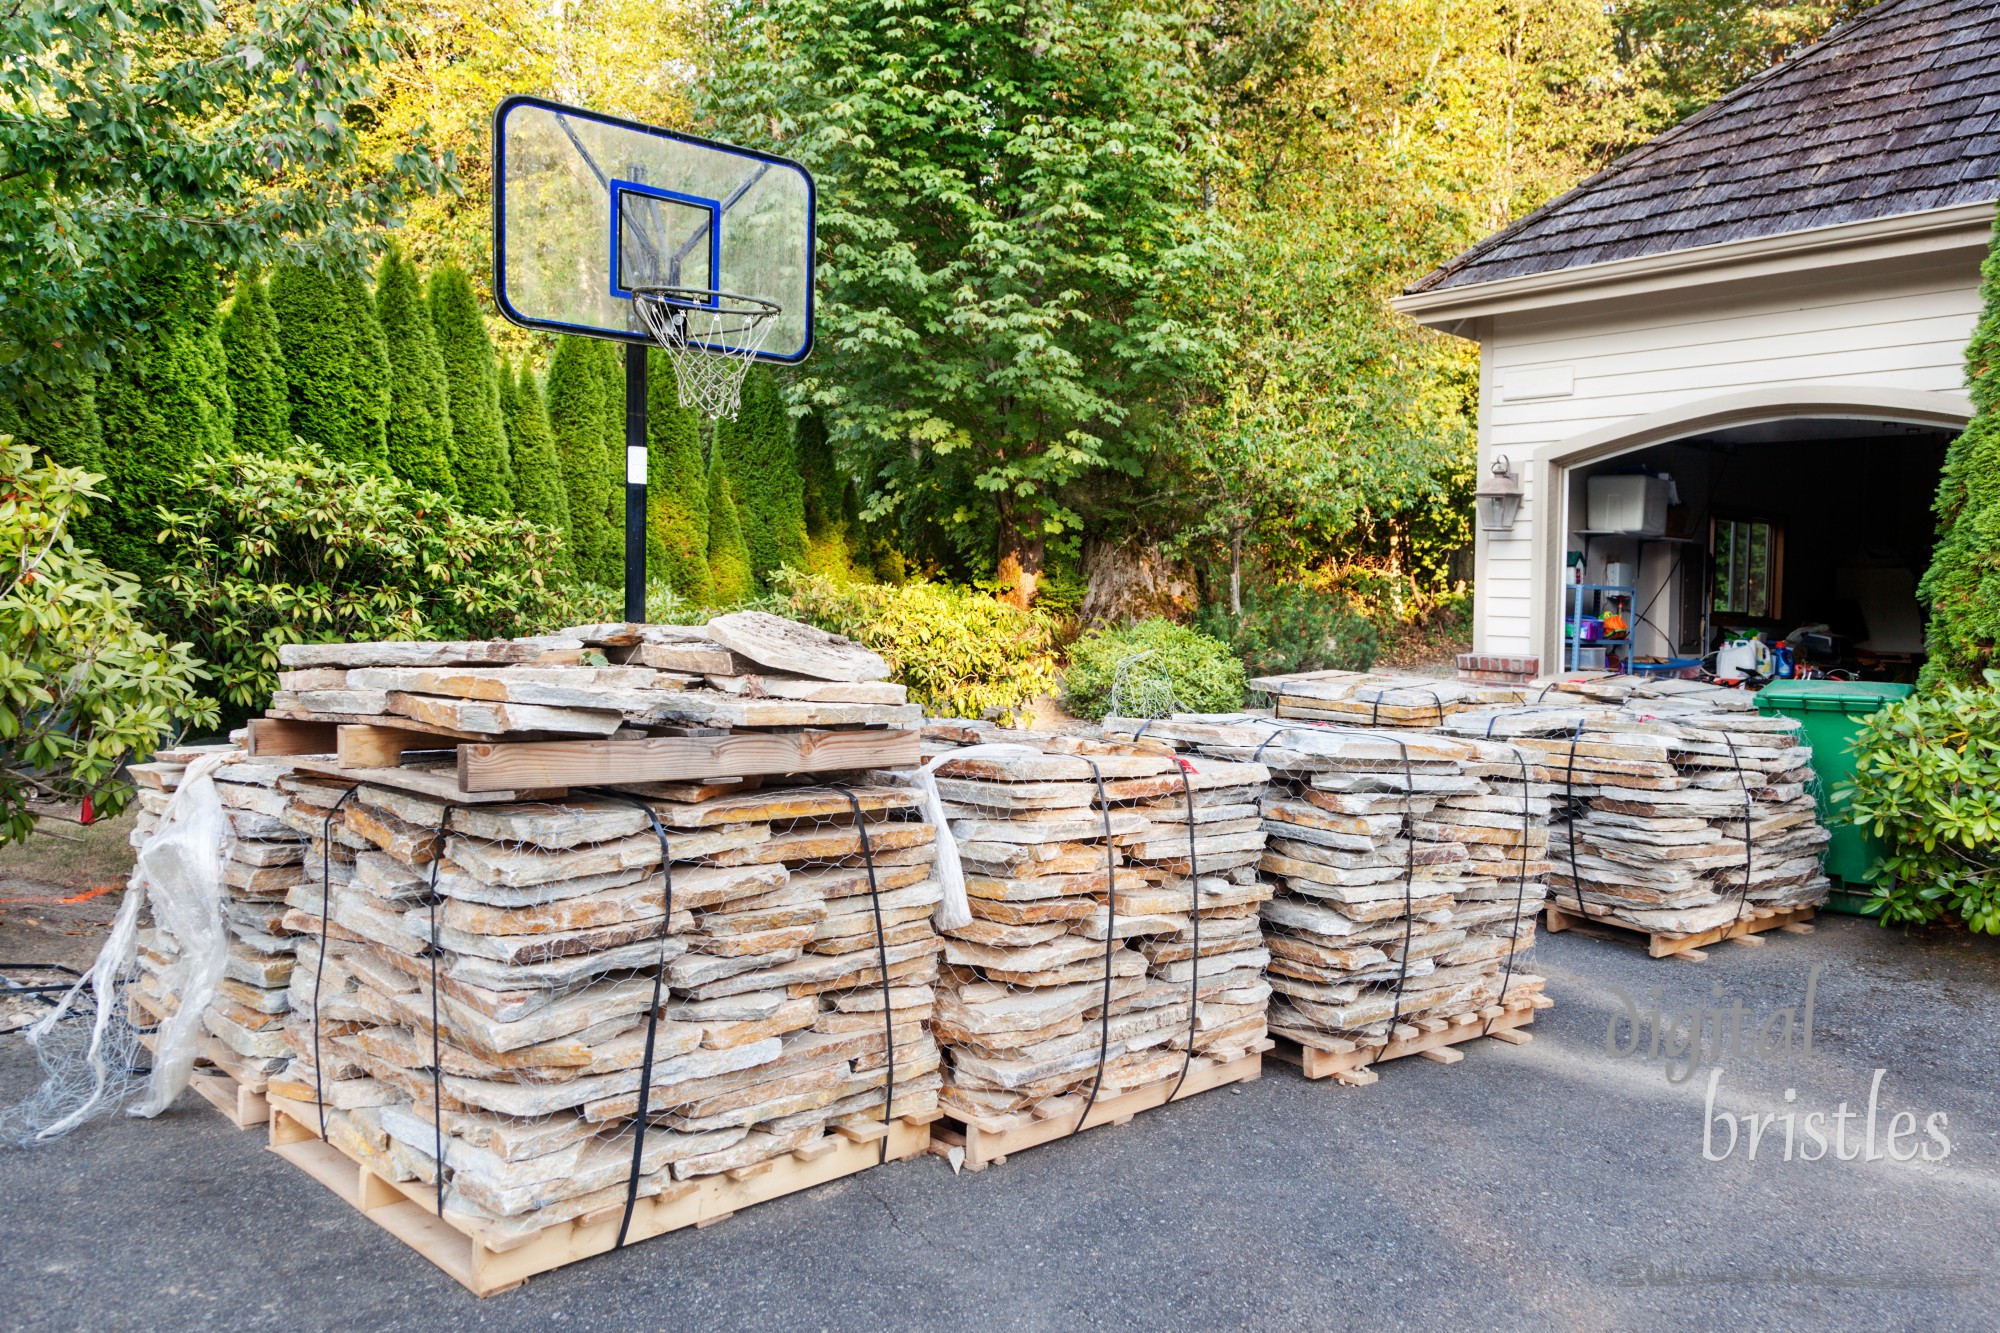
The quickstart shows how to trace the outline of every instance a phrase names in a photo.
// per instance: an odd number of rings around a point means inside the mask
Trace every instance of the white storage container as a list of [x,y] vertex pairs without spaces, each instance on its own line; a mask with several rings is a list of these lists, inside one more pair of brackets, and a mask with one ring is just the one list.
[[1645,474],[1619,474],[1590,477],[1587,482],[1587,508],[1586,525],[1589,531],[1654,536],[1665,534],[1671,482],[1666,478]]

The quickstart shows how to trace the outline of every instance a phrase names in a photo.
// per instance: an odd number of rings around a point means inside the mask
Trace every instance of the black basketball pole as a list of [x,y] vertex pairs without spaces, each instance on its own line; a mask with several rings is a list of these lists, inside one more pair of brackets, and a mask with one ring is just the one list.
[[625,349],[625,422],[626,460],[625,481],[625,579],[624,618],[629,622],[643,622],[646,617],[646,502],[648,469],[647,412],[647,385],[648,347],[628,342]]

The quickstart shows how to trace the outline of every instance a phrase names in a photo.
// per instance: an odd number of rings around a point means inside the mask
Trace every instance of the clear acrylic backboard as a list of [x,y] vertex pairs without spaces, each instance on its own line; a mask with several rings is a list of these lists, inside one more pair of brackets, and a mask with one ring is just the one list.
[[513,96],[500,103],[494,119],[495,219],[495,295],[503,315],[523,326],[633,342],[653,341],[631,297],[634,289],[673,288],[731,293],[773,303],[780,309],[755,355],[765,361],[796,363],[810,354],[813,332],[814,184],[806,169],[793,161],[530,97]]

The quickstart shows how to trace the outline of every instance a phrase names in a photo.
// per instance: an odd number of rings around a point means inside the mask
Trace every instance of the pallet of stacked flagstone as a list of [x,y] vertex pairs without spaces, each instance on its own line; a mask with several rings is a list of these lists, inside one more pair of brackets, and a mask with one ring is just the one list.
[[1830,834],[1818,821],[1811,784],[1810,752],[1798,721],[1744,710],[1741,691],[1685,690],[1621,694],[1619,706],[1592,702],[1607,688],[1591,681],[1591,691],[1566,690],[1540,705],[1455,717],[1449,731],[1499,735],[1535,757],[1535,777],[1554,791],[1548,927],[1557,931],[1585,921],[1643,935],[1653,956],[1699,957],[1703,945],[1804,925],[1831,887],[1819,863]]
[[1250,688],[1269,696],[1278,717],[1317,720],[1374,728],[1426,728],[1441,725],[1446,718],[1464,710],[1523,701],[1527,687],[1476,683],[1394,674],[1345,671],[1323,671],[1256,678],[1249,682]]
[[1254,801],[1270,775],[1261,765],[1203,760],[1184,767],[1169,759],[1072,737],[1046,739],[1052,752],[946,760],[935,773],[965,877],[971,922],[945,932],[945,959],[935,1028],[947,1062],[933,1150],[975,1172],[1016,1152],[1196,1093],[1260,1075],[1268,997],[1256,911],[1272,892],[1255,871],[1262,841]]
[[265,717],[252,722],[250,750],[257,755],[336,755],[339,768],[381,781],[443,798],[481,792],[509,799],[619,782],[697,780],[713,776],[843,771],[914,763],[921,715],[878,655],[841,637],[762,612],[738,612],[695,626],[620,624],[580,626],[551,635],[494,641],[304,644],[281,647],[279,686]]
[[1463,1057],[1451,1047],[1483,1035],[1520,1043],[1535,1013],[1550,1003],[1519,955],[1531,946],[1545,885],[1551,792],[1526,757],[1508,745],[1387,729],[1369,730],[1246,714],[1184,715],[1148,721],[1107,718],[1107,734],[1264,763],[1274,773],[1274,788],[1259,801],[1267,845],[1258,866],[1278,887],[1262,913],[1273,998],[1268,1022],[1280,1055],[1312,1077],[1359,1085],[1375,1081],[1374,1064],[1414,1053],[1447,1064]]
[[545,801],[459,804],[384,785],[302,770],[286,781],[291,823],[312,837],[304,881],[292,891],[284,923],[303,937],[292,979],[291,1063],[271,1081],[272,1146],[482,1296],[566,1263],[926,1150],[941,1080],[931,1025],[941,945],[929,919],[943,892],[933,874],[937,831],[918,816],[918,793],[855,774],[843,786],[653,782]]

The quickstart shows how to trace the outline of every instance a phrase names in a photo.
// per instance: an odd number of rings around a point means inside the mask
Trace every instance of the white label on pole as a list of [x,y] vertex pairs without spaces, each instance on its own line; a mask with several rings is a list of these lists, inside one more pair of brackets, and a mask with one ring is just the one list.
[[626,450],[626,483],[633,485],[645,485],[648,477],[648,454],[646,446],[628,446]]

